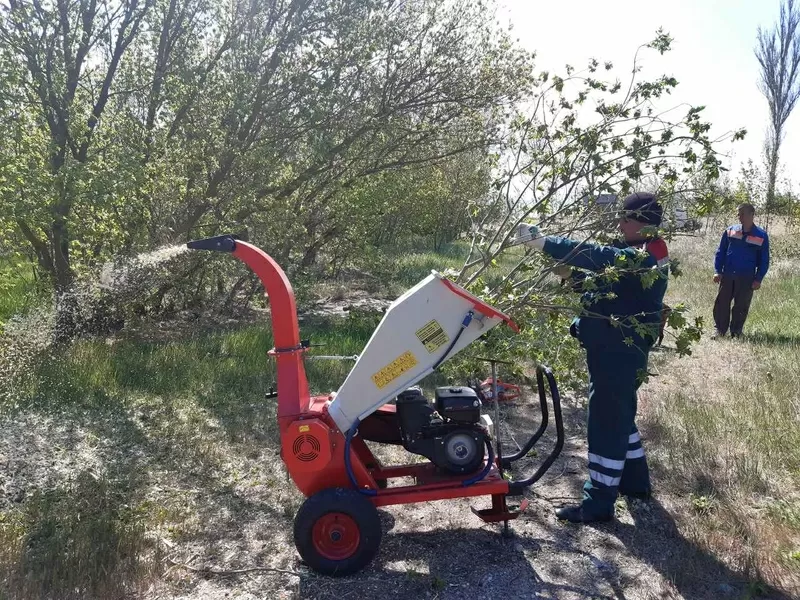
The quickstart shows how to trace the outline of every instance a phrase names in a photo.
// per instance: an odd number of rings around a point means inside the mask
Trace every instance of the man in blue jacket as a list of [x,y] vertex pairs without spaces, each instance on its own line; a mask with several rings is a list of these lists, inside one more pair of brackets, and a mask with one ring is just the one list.
[[711,337],[725,336],[729,328],[732,338],[741,336],[749,310],[754,290],[760,289],[763,280],[769,268],[769,238],[767,232],[754,224],[755,209],[752,204],[743,203],[738,208],[739,225],[733,225],[724,231],[715,256],[715,273],[713,279],[719,286],[713,313],[715,324],[715,330]]
[[[637,391],[647,370],[649,352],[658,336],[664,296],[667,288],[669,258],[667,244],[655,234],[662,219],[662,209],[653,193],[634,193],[624,199],[619,224],[624,240],[610,245],[600,245],[552,236],[543,236],[535,226],[524,224],[518,226],[515,243],[523,243],[561,262],[557,272],[571,282],[573,290],[582,292],[583,313],[573,321],[571,332],[585,349],[589,374],[588,455],[589,478],[584,485],[584,497],[581,504],[564,507],[555,512],[559,519],[580,523],[611,520],[618,494],[645,499],[651,495],[649,472],[635,418],[637,410]],[[565,265],[579,269],[576,273]]]

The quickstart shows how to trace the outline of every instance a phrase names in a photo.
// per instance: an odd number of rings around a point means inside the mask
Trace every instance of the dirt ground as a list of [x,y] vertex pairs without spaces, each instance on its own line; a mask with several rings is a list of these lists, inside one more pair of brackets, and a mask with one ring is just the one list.
[[[228,568],[272,564],[299,574],[261,573],[211,578],[189,577],[184,594],[160,585],[149,591],[147,598],[301,598],[308,599],[389,598],[491,599],[504,598],[653,600],[658,599],[711,599],[748,597],[747,585],[724,566],[682,538],[670,514],[671,497],[662,493],[649,503],[619,500],[616,519],[613,523],[582,526],[558,523],[553,514],[554,508],[578,499],[585,474],[586,454],[584,411],[578,401],[566,399],[564,408],[566,439],[564,450],[543,479],[527,494],[531,506],[509,527],[509,537],[504,536],[502,525],[485,524],[470,512],[471,503],[480,509],[488,505],[488,499],[438,502],[383,508],[384,537],[378,557],[364,572],[350,578],[332,579],[314,575],[300,563],[289,540],[290,522],[286,520],[276,545],[265,530],[255,534],[263,540],[263,548],[250,556],[227,557]],[[538,411],[529,400],[502,408],[501,419],[513,429],[504,442],[512,451],[538,424]],[[520,476],[536,467],[553,446],[554,434],[552,430],[538,445],[538,456],[520,460],[512,471]],[[244,530],[258,525],[241,523]]]
[[[41,487],[68,477],[71,470],[101,473],[109,464],[126,465],[127,471],[149,474],[140,487],[151,505],[163,507],[165,519],[181,525],[149,532],[161,567],[133,597],[148,599],[226,599],[468,598],[615,599],[714,599],[754,597],[749,586],[720,562],[685,540],[671,515],[671,506],[680,500],[661,488],[651,503],[619,501],[615,522],[583,526],[558,523],[553,514],[554,508],[579,498],[586,471],[585,412],[579,398],[564,399],[566,438],[564,450],[543,479],[529,491],[530,506],[510,527],[510,536],[504,537],[502,526],[482,523],[470,510],[470,501],[446,501],[382,508],[384,536],[378,557],[357,576],[338,579],[317,576],[301,563],[291,540],[293,515],[302,500],[287,479],[271,441],[259,434],[258,422],[275,418],[269,411],[255,415],[251,439],[214,438],[217,426],[195,427],[206,443],[205,450],[173,448],[155,436],[130,436],[123,431],[157,415],[133,414],[110,418],[105,424],[50,420],[29,415],[4,423],[0,442],[0,496],[7,507],[21,501],[34,481]],[[506,452],[515,450],[538,425],[539,410],[531,395],[501,408]],[[520,460],[512,471],[518,477],[535,467],[553,447],[553,426],[537,446],[538,455]],[[488,498],[471,501],[479,508],[487,506]],[[768,592],[758,597],[781,598]]]

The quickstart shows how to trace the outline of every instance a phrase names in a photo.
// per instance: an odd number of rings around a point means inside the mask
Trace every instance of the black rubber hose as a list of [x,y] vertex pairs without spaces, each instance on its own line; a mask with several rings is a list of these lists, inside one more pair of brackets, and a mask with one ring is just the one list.
[[553,450],[544,462],[534,474],[526,479],[514,482],[509,487],[509,495],[514,496],[518,496],[523,494],[525,489],[540,479],[556,459],[560,453],[563,447],[565,437],[561,409],[560,397],[555,379],[549,368],[544,367],[544,372],[549,384],[552,400],[554,416],[556,425],[557,435],[556,445]]
[[462,322],[461,328],[456,335],[451,343],[446,350],[433,366],[431,371],[435,371],[446,359],[458,341],[464,331],[469,325],[474,315],[474,311],[470,310],[465,317]]
[[476,477],[462,481],[462,486],[466,487],[484,479],[490,472],[494,462],[494,449],[488,436],[485,440],[485,444],[488,450],[488,459],[486,465],[482,471]]
[[536,371],[538,394],[540,403],[541,417],[541,422],[539,427],[523,447],[517,452],[511,455],[503,457],[502,462],[502,467],[507,468],[514,462],[526,456],[538,441],[544,433],[548,426],[549,415],[548,411],[544,379],[545,379],[544,370],[540,365]]
[[360,422],[357,418],[356,420],[347,432],[345,438],[345,443],[344,447],[346,472],[351,483],[354,489],[360,493],[367,496],[376,496],[378,491],[371,489],[361,489],[358,485],[353,472],[350,455],[351,441],[357,431]]

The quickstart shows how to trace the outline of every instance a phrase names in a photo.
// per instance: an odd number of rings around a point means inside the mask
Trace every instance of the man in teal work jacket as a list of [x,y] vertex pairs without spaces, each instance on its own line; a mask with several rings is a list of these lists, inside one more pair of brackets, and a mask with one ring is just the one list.
[[[589,477],[584,486],[584,498],[581,504],[563,507],[555,512],[559,519],[580,523],[611,520],[618,494],[644,499],[650,498],[651,488],[648,466],[635,420],[637,409],[637,391],[647,370],[649,352],[658,336],[663,300],[667,287],[669,255],[666,243],[654,233],[661,223],[663,211],[655,196],[648,193],[634,193],[624,199],[618,225],[625,240],[611,245],[601,245],[542,234],[535,226],[524,224],[518,226],[515,243],[522,243],[563,263],[558,272],[570,281],[574,290],[582,292],[583,313],[572,323],[571,331],[586,351],[589,375],[588,454]],[[616,267],[613,273],[606,272],[609,267]],[[577,268],[564,271],[564,265]]]

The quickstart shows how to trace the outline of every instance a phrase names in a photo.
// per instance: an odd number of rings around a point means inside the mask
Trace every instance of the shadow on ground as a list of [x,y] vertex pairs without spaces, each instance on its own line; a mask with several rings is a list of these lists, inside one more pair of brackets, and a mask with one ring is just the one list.
[[756,598],[788,600],[788,596],[762,586],[755,588],[737,576],[712,556],[696,547],[680,536],[669,514],[658,501],[630,508],[634,522],[582,526],[550,524],[550,519],[522,519],[513,525],[511,538],[502,537],[499,528],[452,529],[385,534],[380,554],[372,565],[360,574],[345,578],[328,578],[305,572],[299,579],[299,597],[306,599],[383,598],[518,598],[594,600],[606,599],[629,600],[647,598],[684,598],[688,600]]
[[[379,598],[526,598],[570,600],[609,599],[621,600],[683,598],[689,600],[716,600],[750,598],[789,600],[782,592],[751,583],[681,535],[672,516],[657,498],[647,503],[631,500],[618,504],[618,518],[614,522],[581,526],[558,522],[552,514],[555,507],[578,500],[585,473],[585,410],[576,403],[566,402],[563,408],[567,440],[562,454],[528,496],[533,503],[511,526],[511,537],[503,537],[501,526],[485,525],[469,514],[468,502],[437,503],[437,508],[426,511],[419,505],[397,509],[398,517],[389,516],[379,557],[362,574],[336,580],[304,571],[299,582],[299,597],[311,599]],[[513,424],[514,435],[503,438],[507,454],[539,425],[539,413],[528,402],[501,407],[501,421]],[[529,458],[522,459],[514,472],[519,478],[536,467],[549,452],[555,439],[552,425]],[[454,521],[462,523],[458,528],[447,526]],[[428,531],[406,530],[420,526]]]
[[484,529],[445,529],[418,533],[410,532],[386,536],[379,556],[372,567],[358,575],[340,580],[312,575],[302,575],[299,588],[300,597],[312,599],[373,597],[388,598],[422,598],[427,597],[450,598],[559,598],[568,593],[575,597],[600,599],[611,598],[600,591],[600,586],[585,575],[576,576],[565,570],[563,583],[551,583],[538,572],[531,559],[544,551],[540,540],[526,536],[503,537],[496,532]]
[[768,332],[757,332],[750,334],[745,334],[743,337],[744,340],[753,344],[780,346],[796,346],[800,345],[800,336],[794,335],[777,334]]

